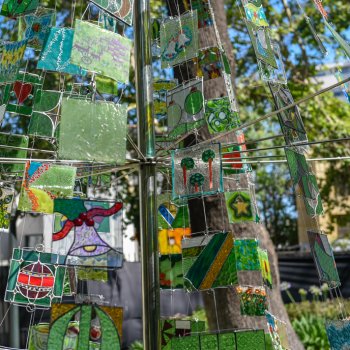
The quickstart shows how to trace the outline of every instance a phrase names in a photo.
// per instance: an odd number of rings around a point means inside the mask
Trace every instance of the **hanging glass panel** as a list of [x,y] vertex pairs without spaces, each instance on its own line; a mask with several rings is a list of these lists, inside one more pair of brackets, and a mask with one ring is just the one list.
[[59,257],[53,254],[21,249],[13,249],[12,258],[9,273],[9,277],[5,295],[5,301],[16,304],[31,305],[40,308],[46,308],[51,306],[51,303],[60,302],[63,294],[63,288],[66,269],[62,266],[58,266]]
[[337,269],[334,257],[332,248],[328,240],[327,235],[312,231],[307,231],[311,250],[317,269],[320,281],[325,282],[332,288],[340,286],[340,280]]
[[183,268],[185,287],[189,290],[202,290],[220,287],[223,287],[237,283],[236,263],[235,254],[233,247],[233,235],[230,233],[219,233],[211,236],[197,237],[183,240],[182,244],[183,252]]
[[129,80],[130,58],[132,44],[131,40],[116,33],[104,29],[94,24],[84,21],[76,20],[75,25],[75,30],[71,58],[71,62],[87,70],[106,76],[123,83],[127,83]]
[[129,25],[132,25],[133,17],[133,10],[134,0],[93,0],[92,2],[98,6],[105,10],[112,15],[116,17],[124,22]]
[[110,349],[121,350],[122,323],[123,319],[123,308],[93,305],[59,304],[53,304],[51,311],[51,322],[47,349],[65,349],[65,336],[71,324],[71,319],[74,317],[79,320],[78,335],[76,349],[95,349],[99,344],[101,349]]
[[33,12],[36,10],[39,4],[39,0],[4,0],[1,10],[0,14],[4,16],[11,17],[11,18],[15,17],[20,16],[26,13]]
[[168,126],[168,134],[169,138],[177,138],[177,137],[187,133],[192,130],[205,125],[204,112],[203,79],[197,81],[197,79],[181,85],[174,89],[167,92],[167,104]]
[[253,23],[249,21],[245,20],[246,25],[248,29],[249,35],[251,39],[257,59],[260,60],[276,69],[278,68],[270,38],[270,30],[266,27],[258,27]]
[[[20,135],[15,135],[0,133],[0,157],[7,158],[27,158],[27,150],[29,143],[29,137]],[[24,172],[24,164],[13,162],[15,163],[0,163],[2,173],[8,173],[8,175],[16,175],[16,173]]]
[[344,350],[350,348],[350,320],[333,320],[326,322],[326,329],[329,342],[332,350]]
[[182,260],[182,254],[170,254],[168,255],[161,255],[159,259],[159,267],[160,289],[182,289],[184,285],[183,277]]
[[123,259],[122,240],[123,242],[122,229],[122,208],[123,204],[120,202],[115,203],[106,201],[75,199],[60,199],[58,198],[54,200],[54,211],[55,215],[54,226],[54,232],[52,238],[52,252],[65,256],[64,264],[69,265],[103,267],[121,267]]
[[271,271],[268,254],[268,252],[269,251],[258,248],[259,259],[260,263],[263,281],[264,285],[265,285],[271,289],[272,289],[272,278]]
[[175,150],[172,154],[173,195],[173,198],[197,197],[203,195],[207,195],[216,194],[223,191],[223,187],[221,165],[221,159],[220,144],[210,144],[206,145],[201,145],[188,148]]
[[39,8],[34,14],[29,14],[24,16],[20,18],[19,25],[19,31],[22,35],[22,39],[28,39],[28,46],[38,50],[41,50],[42,47],[49,34],[51,28],[55,23],[56,18],[56,14],[54,10],[50,9],[43,8]]
[[168,19],[161,24],[160,37],[161,54],[162,68],[165,68],[176,65],[182,62],[192,59],[198,55],[198,20],[197,11],[190,11],[180,16]]
[[240,331],[236,332],[236,338],[237,350],[264,350],[266,349],[265,338],[264,330],[248,330],[246,331]]
[[236,239],[234,242],[235,252],[236,256],[237,268],[238,271],[243,271],[247,270],[250,271],[257,270],[261,270],[258,251],[258,241],[255,239]]
[[206,80],[214,79],[222,76],[223,67],[222,60],[222,53],[218,47],[211,47],[199,50],[198,57],[194,59],[196,72],[197,72],[197,76]]
[[236,287],[237,294],[239,295],[240,301],[241,315],[252,316],[265,316],[265,312],[268,308],[267,304],[266,291],[264,287],[238,286],[240,287]]
[[256,26],[267,27],[269,26],[261,0],[241,0],[244,8],[247,19],[256,25]]
[[19,72],[17,75],[14,83],[4,85],[0,87],[1,93],[1,104],[6,104],[6,111],[16,113],[22,115],[29,116],[32,114],[34,101],[43,83],[43,79],[37,75],[29,73],[23,72]]
[[304,197],[304,201],[306,208],[307,215],[314,216],[323,214],[323,209],[322,202],[316,178],[312,173],[306,160],[305,155],[297,152],[290,148],[286,148],[285,151],[288,164],[290,172],[293,182],[294,186],[299,185]]
[[255,221],[256,219],[255,206],[252,202],[251,194],[247,191],[236,191],[234,192],[225,192],[226,206],[230,224],[231,223],[234,223],[250,221]]
[[210,134],[214,134],[218,133],[227,132],[239,126],[240,124],[240,120],[238,112],[232,111],[230,101],[228,97],[224,97],[222,98],[214,99],[206,101],[205,106],[205,116],[208,127]]
[[75,75],[85,75],[86,71],[83,70],[78,66],[71,63],[71,53],[73,44],[74,30],[70,28],[62,28],[54,27],[56,28],[51,28],[47,39],[45,43],[36,68],[48,71],[55,71],[68,74]]
[[124,164],[126,157],[127,109],[127,105],[116,105],[115,103],[103,102],[89,102],[89,101],[67,98],[62,101],[61,117],[58,154],[60,159],[66,159],[94,161]]
[[0,64],[0,82],[10,83],[15,81],[26,49],[27,44],[27,40],[24,40],[16,42],[7,42],[3,43],[2,48],[2,54]]
[[0,190],[0,231],[8,231],[10,225],[11,213],[13,201],[15,194],[15,192],[13,188],[9,188],[1,187]]
[[199,29],[211,26],[213,25],[213,20],[212,18],[209,4],[209,0],[185,0],[184,3],[186,7],[186,10],[196,10],[198,14],[198,27]]
[[28,162],[26,164],[25,172],[20,195],[18,209],[24,211],[51,214],[53,213],[54,205],[54,199],[60,197],[58,198],[72,197],[76,173],[76,168],[72,167],[38,162]]

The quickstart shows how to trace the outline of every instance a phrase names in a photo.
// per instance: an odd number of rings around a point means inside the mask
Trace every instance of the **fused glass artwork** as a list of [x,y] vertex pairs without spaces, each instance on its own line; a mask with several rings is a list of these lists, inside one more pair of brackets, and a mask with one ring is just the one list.
[[66,347],[65,342],[68,329],[73,326],[71,322],[72,318],[79,319],[78,327],[75,330],[75,336],[78,335],[74,349],[112,349],[121,350],[121,340],[122,330],[123,312],[123,308],[93,305],[59,304],[53,304],[51,311],[51,322],[48,340],[48,344],[47,349],[57,350],[73,348]]
[[311,250],[317,269],[320,281],[325,282],[332,288],[340,286],[340,281],[334,257],[332,248],[328,240],[327,235],[318,232],[312,231],[307,231]]
[[50,307],[51,303],[60,302],[63,294],[63,287],[66,269],[62,266],[58,266],[59,257],[56,255],[29,250],[19,249],[18,248],[13,250],[12,258],[9,273],[8,282],[5,295],[5,301],[17,304],[32,305],[38,307]]
[[267,311],[265,313],[269,334],[271,338],[274,350],[288,350],[289,348],[288,340],[286,337],[286,324],[283,322],[279,320],[273,315]]
[[199,44],[198,41],[198,18],[197,11],[190,11],[180,16],[169,19],[162,23],[160,33],[161,58],[162,64],[162,68],[165,68],[176,65],[180,63],[191,59],[197,56]]
[[264,285],[265,285],[271,289],[272,289],[272,278],[271,271],[268,254],[267,250],[265,250],[258,248],[259,259],[260,263],[262,276]]
[[223,161],[224,171],[224,175],[244,174],[252,171],[251,165],[247,163],[244,159],[246,153],[245,152],[247,149],[245,143],[245,137],[243,131],[238,131],[236,134],[238,144],[236,145],[224,147],[222,149],[222,155],[224,162]]
[[[40,323],[30,327],[29,333],[28,350],[48,350],[48,340],[50,328],[50,323]],[[58,350],[78,350],[77,346],[78,344],[79,326],[79,322],[75,321],[71,321],[67,329],[66,333],[64,337],[63,347]],[[89,350],[94,350],[90,344]]]
[[80,67],[71,63],[71,53],[73,44],[74,30],[70,28],[64,28],[55,27],[50,29],[50,31],[41,53],[37,66],[38,69],[49,71],[55,71],[68,74],[75,75],[82,75],[87,74]]
[[54,228],[54,232],[52,238],[52,252],[60,255],[65,256],[64,264],[69,265],[101,267],[121,267],[123,259],[122,242],[122,209],[123,205],[120,201],[116,203],[104,201],[77,199],[62,199],[58,198],[54,200],[54,211],[55,215]]
[[15,192],[13,188],[9,188],[1,187],[0,190],[0,231],[8,230],[10,223],[12,205],[15,194]]
[[287,84],[287,80],[284,63],[283,62],[279,44],[275,41],[271,41],[271,43],[276,61],[277,68],[274,67],[267,64],[262,61],[258,60],[258,65],[261,79],[264,81],[282,84]]
[[203,79],[197,79],[181,85],[167,92],[167,99],[168,131],[168,136],[172,139],[187,133],[192,130],[200,127],[205,124],[204,113]]
[[245,12],[246,16],[248,20],[256,25],[257,26],[266,27],[270,26],[267,20],[261,0],[242,0],[242,2]]
[[179,85],[177,79],[173,79],[175,80],[158,80],[154,81],[153,85],[154,103],[154,112],[157,116],[158,117],[163,117],[167,116],[167,105],[166,101],[167,95],[167,91],[175,88]]
[[28,162],[26,164],[24,177],[21,190],[18,209],[23,211],[52,214],[54,207],[54,199],[60,197],[58,198],[72,197],[76,172],[76,168],[68,166],[59,165],[37,162]]
[[[205,331],[205,321],[180,320],[171,319],[167,320],[161,320],[161,350],[170,350],[177,349],[176,344],[182,341],[178,338],[191,338],[191,333],[200,333]],[[199,336],[193,338],[197,338],[197,347],[193,348],[194,349],[199,349]],[[186,347],[182,347],[182,349],[187,349]],[[192,349],[191,346],[189,349]]]
[[332,350],[343,350],[350,349],[350,320],[335,320],[331,321],[326,321],[326,329],[329,342]]
[[106,162],[116,162],[120,164],[124,164],[126,156],[127,106],[106,102],[92,102],[76,99],[68,98],[62,100],[58,155],[60,159],[67,159]]
[[39,4],[39,0],[4,0],[2,4],[2,6],[0,14],[4,16],[11,17],[15,17],[20,16],[26,13],[32,12],[36,10]]
[[330,23],[326,20],[324,20],[326,26],[329,30],[333,36],[336,41],[343,50],[349,59],[350,59],[350,46],[347,41],[343,39],[333,27],[331,23]]
[[0,82],[10,83],[15,81],[20,67],[21,61],[22,61],[27,44],[27,40],[23,40],[16,42],[6,42],[2,44],[2,52],[0,64]]
[[268,309],[267,304],[266,291],[264,287],[239,286],[235,288],[240,299],[240,303],[241,315],[252,316],[265,316],[265,311]]
[[205,117],[208,127],[210,134],[213,134],[225,132],[232,130],[240,125],[240,120],[238,112],[232,110],[230,101],[228,97],[221,97],[223,98],[214,99],[206,101],[205,106]]
[[[298,106],[295,106],[284,111],[278,114],[279,121],[287,144],[297,144],[301,142],[307,142],[307,137],[303,122],[300,113]],[[270,88],[272,92],[275,103],[276,109],[281,109],[290,105],[294,103],[293,97],[290,91],[287,86],[283,86],[279,84],[269,84]]]
[[55,23],[55,17],[56,15],[54,10],[44,8],[40,8],[33,14],[29,14],[24,16],[20,18],[19,27],[19,33],[22,33],[22,39],[28,39],[28,47],[31,47],[35,49],[41,49],[46,39],[49,34],[51,28]]
[[6,84],[0,87],[1,95],[0,94],[1,104],[6,104],[6,111],[16,113],[21,115],[30,116],[32,113],[34,101],[37,94],[43,83],[43,79],[37,75],[29,73],[19,72],[17,75],[14,83]]
[[117,32],[118,20],[113,16],[112,16],[105,12],[100,11],[99,14],[99,18],[98,22],[101,27],[112,32]]
[[158,237],[159,253],[163,255],[170,254],[182,254],[181,243],[182,239],[191,235],[191,230],[190,226],[188,205],[183,203],[179,204],[170,202],[170,200],[166,200],[158,206]]
[[184,285],[183,277],[182,260],[182,254],[171,254],[169,255],[161,255],[159,259],[159,269],[160,273],[159,277],[160,281],[160,289],[182,289]]
[[219,233],[214,235],[202,237],[197,237],[189,239],[184,239],[182,243],[183,255],[183,268],[185,287],[189,290],[202,290],[232,285],[237,283],[236,261],[233,246],[233,234],[228,233]]
[[62,93],[58,91],[54,91],[40,90],[34,101],[33,112],[30,121],[28,129],[28,135],[36,135],[46,137],[53,137],[57,126],[60,107],[61,97],[62,99]]
[[208,0],[187,0],[185,1],[184,1],[186,8],[186,10],[191,10],[195,11],[196,9],[198,16],[198,28],[203,28],[208,27],[213,25],[213,20],[211,14]]
[[87,267],[79,267],[77,268],[76,269],[77,275],[77,279],[80,281],[98,281],[107,283],[108,281],[108,271],[107,269],[103,267],[99,268]]
[[266,349],[265,338],[264,330],[248,330],[246,331],[240,331],[236,332],[236,342],[237,350],[264,350]]
[[200,349],[205,350],[219,350],[218,345],[218,335],[216,334],[202,334],[198,337],[200,338]]
[[240,271],[248,270],[250,271],[257,270],[261,270],[259,258],[258,247],[258,241],[255,239],[236,239],[234,242],[235,252],[236,256],[237,270]]
[[254,206],[252,202],[252,199],[248,191],[238,191],[234,192],[225,192],[226,207],[230,223],[235,223],[249,221],[255,221],[256,217]]
[[195,65],[198,77],[203,77],[204,80],[214,79],[222,76],[223,63],[222,62],[222,53],[218,47],[211,47],[209,48],[202,49],[198,52],[198,56],[195,60]]
[[96,25],[86,21],[76,20],[75,25],[75,30],[71,58],[71,62],[85,69],[111,78],[117,81],[124,83],[129,81],[130,57],[132,45],[132,40],[115,33],[104,29]]
[[184,149],[179,149],[172,152],[172,164],[173,186],[173,198],[196,197],[203,195],[211,195],[219,192],[223,192],[223,186],[221,166],[221,159],[220,144],[207,144],[209,145],[195,146]]
[[134,0],[93,0],[92,2],[104,10],[108,13],[121,20],[125,23],[129,25],[132,25],[133,17],[133,8]]
[[236,349],[236,340],[235,333],[219,333],[218,336],[218,340],[219,350],[232,349]]
[[[27,136],[6,134],[4,133],[0,133],[0,145],[5,145],[9,147],[0,147],[0,157],[9,158],[27,158],[27,150],[29,143],[29,139]],[[7,173],[10,175],[16,175],[16,173],[24,172],[24,164],[1,163],[0,166],[2,173]]]
[[312,173],[306,160],[305,155],[297,152],[290,148],[286,148],[285,151],[288,164],[290,172],[293,182],[294,186],[299,185],[302,191],[304,198],[306,209],[307,214],[311,216],[321,215],[323,212],[323,208],[319,190],[317,183],[316,178]]
[[255,24],[251,22],[246,20],[245,22],[247,26],[248,30],[254,49],[257,58],[267,64],[277,69],[278,68],[274,54],[274,51],[271,43],[270,36],[269,28],[265,27],[259,27],[255,25]]

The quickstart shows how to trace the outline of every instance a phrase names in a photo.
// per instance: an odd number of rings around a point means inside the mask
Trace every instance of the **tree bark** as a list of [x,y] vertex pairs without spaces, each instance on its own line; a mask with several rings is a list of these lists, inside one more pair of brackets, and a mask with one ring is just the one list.
[[[206,229],[205,222],[210,231],[215,230],[219,231],[226,230],[231,230],[236,238],[259,238],[260,246],[268,250],[274,287],[272,291],[268,291],[269,303],[269,311],[281,320],[286,322],[289,336],[290,349],[299,350],[305,349],[293,329],[290,322],[281,297],[277,255],[273,244],[265,227],[261,224],[249,223],[230,225],[227,218],[225,206],[225,200],[223,195],[208,197],[204,199],[194,199],[189,201],[192,232],[200,232]],[[208,322],[211,330],[220,330],[249,328],[260,329],[264,328],[267,333],[266,317],[248,317],[240,315],[240,303],[234,287],[211,290],[203,293]],[[224,0],[215,0],[211,2],[214,11],[215,19],[220,37],[227,56],[231,65],[233,87],[235,79],[235,63],[233,49],[228,33],[228,25],[224,5]],[[223,79],[214,79],[205,82],[204,87],[205,98],[210,99],[226,95],[226,87]],[[261,272],[247,271],[239,273],[239,284],[244,285],[262,285]],[[213,28],[209,28],[200,30],[200,47],[217,46],[216,40]],[[178,14],[175,5],[172,0],[169,11],[173,15]],[[200,139],[205,139],[209,137],[208,131],[200,130]],[[229,138],[222,139],[222,141],[237,142],[234,132]],[[176,76],[181,82],[181,74],[175,71]]]

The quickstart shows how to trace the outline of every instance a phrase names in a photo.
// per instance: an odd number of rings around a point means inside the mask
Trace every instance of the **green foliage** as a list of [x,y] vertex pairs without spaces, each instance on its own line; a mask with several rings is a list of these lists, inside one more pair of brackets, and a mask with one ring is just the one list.
[[142,342],[137,341],[133,343],[130,346],[130,350],[142,350],[144,349],[143,344]]
[[325,320],[321,318],[311,314],[306,314],[300,318],[292,321],[293,327],[300,339],[304,346],[306,350],[318,350],[320,349],[325,350],[329,349],[329,345],[325,327]]

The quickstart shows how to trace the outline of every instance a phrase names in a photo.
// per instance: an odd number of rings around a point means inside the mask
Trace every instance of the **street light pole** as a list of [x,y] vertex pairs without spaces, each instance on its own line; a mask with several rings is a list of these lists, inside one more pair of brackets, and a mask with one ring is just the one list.
[[138,145],[140,153],[139,192],[140,221],[142,284],[142,306],[143,328],[143,341],[145,350],[160,350],[160,300],[158,267],[159,263],[157,235],[156,184],[155,140],[154,131],[153,100],[152,75],[151,30],[150,5],[150,0],[135,0],[134,19],[135,59],[136,93],[138,128]]

